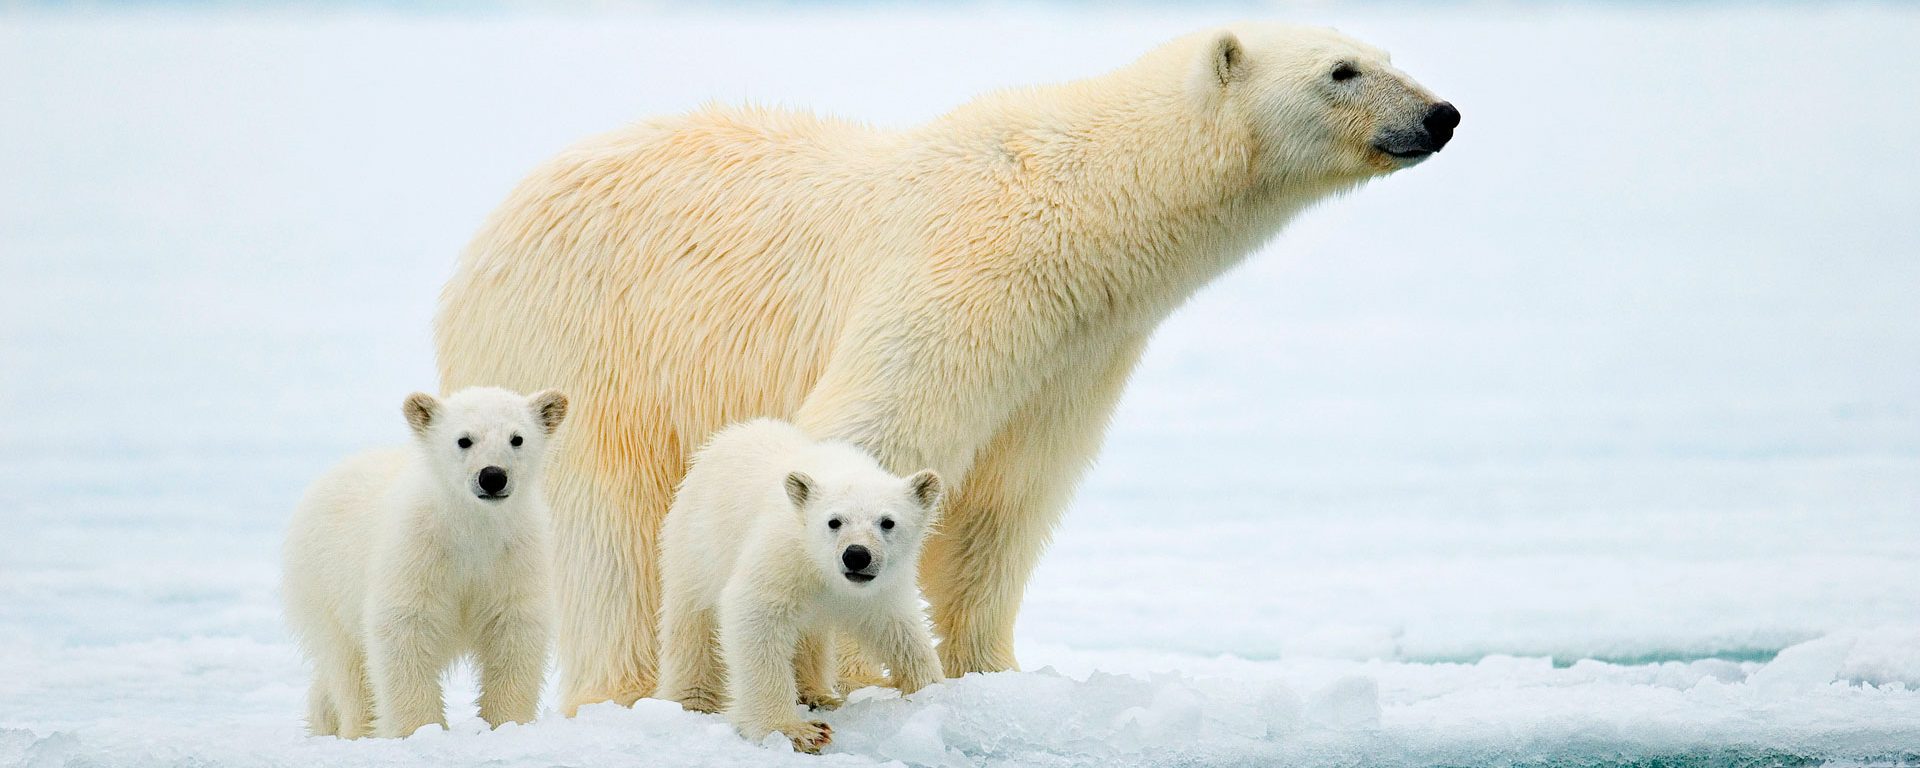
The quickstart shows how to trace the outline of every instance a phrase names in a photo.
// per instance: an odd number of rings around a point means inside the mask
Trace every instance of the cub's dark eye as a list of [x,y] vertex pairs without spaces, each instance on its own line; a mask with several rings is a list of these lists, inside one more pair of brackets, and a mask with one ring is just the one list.
[[457,440],[458,447],[464,450],[469,448],[473,445],[473,441],[468,437],[463,436]]
[[1346,81],[1358,77],[1361,73],[1358,68],[1349,63],[1342,62],[1333,69],[1330,76],[1335,81]]
[[880,522],[880,527],[884,530],[890,530],[895,527],[895,523],[893,519],[889,518],[882,518]]
[[513,447],[520,447],[523,443],[523,438],[519,435],[513,435],[510,440],[510,445]]
[[842,524],[841,520],[837,518],[833,518],[828,521],[828,528],[838,530]]

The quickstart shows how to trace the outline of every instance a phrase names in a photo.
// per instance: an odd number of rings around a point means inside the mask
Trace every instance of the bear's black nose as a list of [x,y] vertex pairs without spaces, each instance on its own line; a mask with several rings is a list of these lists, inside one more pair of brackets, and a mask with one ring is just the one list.
[[1423,121],[1423,125],[1430,137],[1432,151],[1438,151],[1449,142],[1461,118],[1460,112],[1448,102],[1441,102],[1431,107]]
[[870,565],[872,560],[869,550],[861,545],[851,545],[844,551],[841,559],[846,568],[850,571],[861,571]]
[[496,466],[488,466],[479,471],[477,481],[482,491],[488,494],[498,494],[506,487],[508,480],[508,474],[503,468]]

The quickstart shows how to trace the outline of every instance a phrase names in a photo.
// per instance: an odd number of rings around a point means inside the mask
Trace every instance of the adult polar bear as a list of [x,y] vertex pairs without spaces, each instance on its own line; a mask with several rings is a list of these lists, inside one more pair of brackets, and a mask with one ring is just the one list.
[[931,467],[956,486],[940,532],[928,542],[921,573],[947,675],[1014,668],[1013,625],[1026,581],[1080,476],[1099,448],[1109,416],[1151,331],[1177,304],[1240,260],[1307,205],[1424,159],[1449,139],[1459,113],[1390,65],[1385,53],[1324,29],[1246,23],[1179,39],[1114,72],[1078,82],[990,94],[914,130],[890,131],[798,112],[719,108],[637,124],[575,145],[529,175],[484,225],[446,286],[435,329],[443,387],[563,388],[574,398],[574,416],[551,467],[563,707],[648,696],[655,685],[656,537],[690,453],[721,425],[757,416],[787,417],[818,438],[842,438],[870,450],[898,475]]

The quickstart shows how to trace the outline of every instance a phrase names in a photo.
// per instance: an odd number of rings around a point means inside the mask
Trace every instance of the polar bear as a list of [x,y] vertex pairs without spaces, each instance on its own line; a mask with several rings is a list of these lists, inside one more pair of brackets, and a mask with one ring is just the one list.
[[723,425],[758,415],[788,418],[812,436],[853,442],[898,475],[931,466],[950,484],[944,523],[928,542],[921,569],[946,675],[1016,668],[1012,630],[1023,590],[1073,489],[1098,450],[1110,414],[1149,336],[1168,313],[1314,203],[1423,161],[1449,142],[1460,113],[1390,64],[1386,53],[1326,29],[1249,22],[1180,38],[1113,72],[1072,83],[991,93],[921,126],[895,131],[787,110],[714,108],[637,124],[575,145],[533,172],[491,216],[461,257],[435,319],[442,386],[494,385],[525,388],[551,379],[576,397],[576,424],[553,469],[563,708],[609,699],[628,703],[654,689],[658,531],[696,442]]
[[688,709],[710,712],[723,710],[744,736],[756,740],[778,730],[801,751],[816,752],[830,741],[832,731],[823,723],[798,719],[794,702],[827,709],[836,706],[832,630],[844,633],[888,666],[894,685],[907,694],[938,681],[941,671],[915,582],[922,541],[937,521],[943,483],[931,469],[903,479],[887,472],[865,451],[844,442],[816,442],[789,423],[757,418],[722,430],[696,455],[662,528],[660,564],[662,583],[660,698],[681,702]]
[[402,410],[416,437],[410,449],[367,452],[346,460],[316,481],[294,512],[285,548],[283,591],[287,621],[317,670],[309,696],[308,730],[315,735],[403,737],[428,724],[445,725],[440,676],[457,655],[472,653],[481,674],[479,713],[490,725],[533,720],[544,677],[551,624],[549,512],[542,494],[542,470],[549,440],[566,415],[568,400],[552,389],[527,397],[498,388],[469,388],[442,401],[418,392],[405,399]]

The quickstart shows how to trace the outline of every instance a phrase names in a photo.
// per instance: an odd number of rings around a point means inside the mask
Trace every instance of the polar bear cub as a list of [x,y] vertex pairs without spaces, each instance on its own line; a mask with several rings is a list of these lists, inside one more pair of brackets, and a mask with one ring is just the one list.
[[459,655],[472,654],[480,674],[479,714],[491,725],[533,720],[543,681],[551,626],[549,518],[540,483],[549,440],[566,415],[568,399],[551,389],[528,397],[499,388],[469,388],[442,400],[417,392],[404,400],[403,412],[416,437],[409,449],[366,452],[339,464],[311,487],[293,516],[286,546],[283,590],[289,624],[317,668],[309,699],[308,729],[315,735],[402,737],[427,724],[446,725],[440,675]]
[[895,686],[907,694],[940,680],[942,672],[920,604],[916,575],[921,546],[938,515],[943,481],[930,469],[904,479],[883,470],[870,454],[847,443],[814,441],[791,423],[758,418],[720,430],[695,457],[663,525],[660,698],[681,702],[688,710],[725,712],[743,736],[756,740],[778,730],[801,751],[816,752],[831,741],[828,725],[796,716],[795,703],[827,708],[837,706],[833,632],[845,632],[888,666]]

